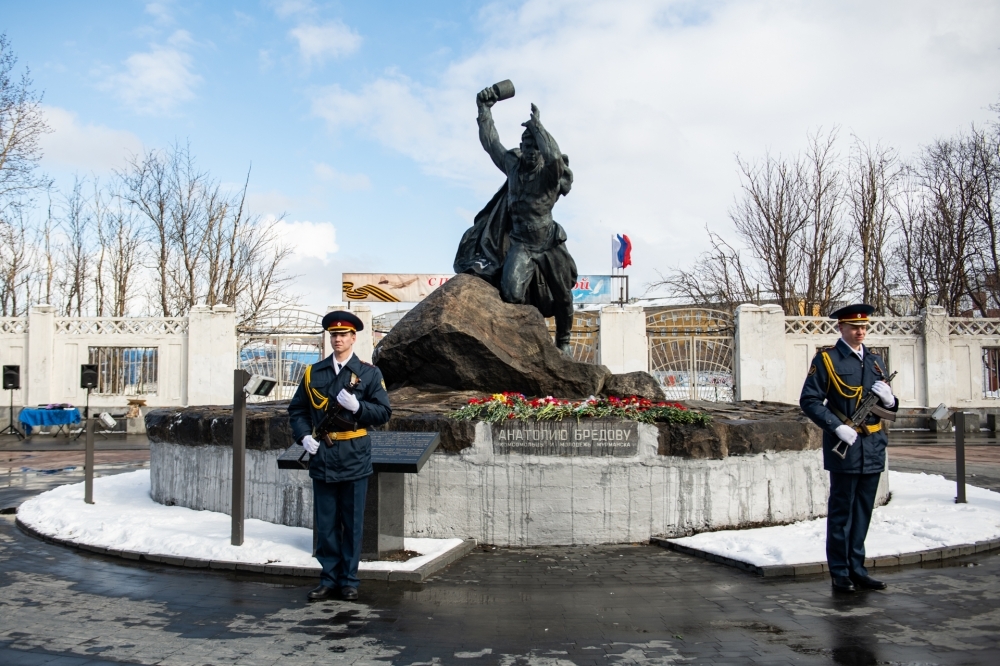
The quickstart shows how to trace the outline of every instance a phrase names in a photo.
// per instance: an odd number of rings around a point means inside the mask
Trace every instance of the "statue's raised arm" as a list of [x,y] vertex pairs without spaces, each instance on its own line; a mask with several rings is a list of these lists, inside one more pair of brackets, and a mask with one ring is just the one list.
[[477,103],[479,114],[477,119],[481,144],[498,168],[506,174],[507,170],[506,165],[507,150],[501,143],[492,117],[491,108],[498,100],[496,93],[492,86],[484,89],[477,94]]

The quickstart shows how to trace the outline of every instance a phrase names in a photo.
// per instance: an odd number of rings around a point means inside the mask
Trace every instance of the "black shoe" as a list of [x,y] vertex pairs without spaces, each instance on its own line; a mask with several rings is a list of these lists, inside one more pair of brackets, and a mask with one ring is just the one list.
[[887,588],[887,584],[883,582],[866,575],[865,576],[851,575],[850,579],[858,589],[883,590]]
[[319,585],[308,593],[307,600],[311,602],[328,600],[337,598],[334,588],[322,585]]
[[832,577],[832,587],[835,592],[839,592],[852,593],[856,591],[856,588],[849,577]]
[[341,599],[351,601],[358,599],[358,593],[357,588],[353,587],[346,586],[341,588],[340,593]]

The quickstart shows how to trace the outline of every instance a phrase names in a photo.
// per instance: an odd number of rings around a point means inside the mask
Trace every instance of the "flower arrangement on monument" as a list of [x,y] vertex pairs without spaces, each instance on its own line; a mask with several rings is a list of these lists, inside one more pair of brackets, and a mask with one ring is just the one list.
[[665,423],[707,425],[711,419],[709,414],[688,409],[677,402],[655,402],[637,396],[600,398],[592,396],[584,400],[572,401],[549,396],[541,398],[528,398],[521,393],[505,392],[483,397],[470,399],[467,405],[451,414],[452,418],[463,420],[476,420],[494,423],[510,420],[552,420],[559,421],[569,418],[611,418],[648,423],[660,422]]

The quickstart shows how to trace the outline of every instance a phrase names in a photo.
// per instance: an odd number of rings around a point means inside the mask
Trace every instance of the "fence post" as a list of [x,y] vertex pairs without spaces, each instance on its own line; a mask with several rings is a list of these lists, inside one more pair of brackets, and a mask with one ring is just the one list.
[[[759,400],[786,401],[785,318],[782,308],[777,305],[758,306],[751,304],[742,304],[736,308],[734,358],[734,400]],[[801,368],[803,381],[808,368]]]
[[55,306],[42,304],[34,306],[28,314],[27,354],[26,375],[26,385],[27,391],[22,400],[22,405],[43,404],[53,402],[55,395],[53,384],[54,364]]
[[629,305],[610,305],[601,307],[598,337],[598,363],[606,366],[614,373],[625,373],[637,371],[649,371],[649,362],[648,341],[646,331],[646,318],[644,310],[641,306]]
[[956,466],[956,474],[957,492],[956,503],[967,503],[966,497],[965,476],[965,425],[966,421],[964,412],[959,411],[954,414],[955,432]]
[[956,371],[951,355],[947,310],[940,306],[929,306],[922,314],[923,318],[925,389],[925,399],[922,403],[927,405],[946,404],[955,404],[953,394]]
[[233,369],[237,367],[237,336],[235,326],[235,311],[232,307],[218,305],[211,308],[204,306],[195,306],[190,309],[188,319],[187,405],[222,405],[228,401],[228,380]]

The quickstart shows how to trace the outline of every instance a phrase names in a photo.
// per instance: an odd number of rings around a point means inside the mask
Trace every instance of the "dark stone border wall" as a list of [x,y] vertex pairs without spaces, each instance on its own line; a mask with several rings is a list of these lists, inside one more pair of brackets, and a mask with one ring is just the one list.
[[[820,449],[822,444],[822,432],[793,406],[761,403],[739,403],[735,405],[708,405],[698,404],[698,408],[715,413],[713,420],[707,427],[692,425],[657,424],[659,455],[699,459],[723,459],[730,456],[755,454],[767,451],[798,451]],[[232,440],[232,409],[225,406],[204,406],[200,407],[155,409],[146,414],[146,431],[151,441],[193,446],[214,445],[230,445]],[[417,405],[408,406],[394,414],[385,429],[401,431],[442,433],[438,453],[455,453],[472,446],[475,436],[475,422],[454,420],[446,415],[452,410],[440,411],[421,411]],[[248,405],[247,424],[247,448],[261,451],[285,449],[293,442],[287,414],[287,401]]]

